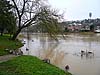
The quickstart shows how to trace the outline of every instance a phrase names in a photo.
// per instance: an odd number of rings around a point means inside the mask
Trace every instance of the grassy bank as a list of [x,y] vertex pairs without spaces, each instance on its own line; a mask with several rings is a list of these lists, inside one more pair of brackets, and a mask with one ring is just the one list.
[[17,57],[13,59],[6,62],[0,63],[0,75],[72,75],[67,72],[66,73],[62,70],[50,64],[45,63],[36,57],[30,56],[21,56]]
[[10,36],[6,35],[2,36],[0,36],[0,56],[3,55],[9,54],[7,53],[9,52],[4,50],[7,49],[13,49],[11,50],[16,49],[22,46],[21,42],[17,41],[15,41],[9,40]]
[[78,34],[85,35],[92,35],[96,33],[92,32],[81,32]]

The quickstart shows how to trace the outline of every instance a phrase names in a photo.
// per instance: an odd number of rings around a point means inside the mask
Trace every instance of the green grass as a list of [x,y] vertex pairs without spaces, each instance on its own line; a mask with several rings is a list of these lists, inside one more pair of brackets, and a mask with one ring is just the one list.
[[[0,56],[8,54],[8,52],[4,50],[7,49],[13,49],[11,50],[16,49],[22,46],[22,43],[16,40],[16,41],[9,40],[10,37],[7,35],[3,36],[0,36]],[[16,46],[16,44],[17,44],[17,45]]]
[[62,70],[57,67],[54,66],[50,64],[45,63],[36,57],[30,56],[18,56],[20,57],[15,57],[15,58],[6,62],[0,63],[0,75],[71,75],[71,74]]

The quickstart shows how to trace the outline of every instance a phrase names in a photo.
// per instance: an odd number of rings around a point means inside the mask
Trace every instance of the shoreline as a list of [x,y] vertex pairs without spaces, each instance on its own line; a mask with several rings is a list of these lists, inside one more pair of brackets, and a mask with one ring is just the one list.
[[[5,75],[17,75],[15,74],[22,75],[31,75],[29,74],[34,75],[73,75],[67,71],[66,72],[63,70],[51,64],[46,63],[41,60],[38,58],[34,56],[28,56],[30,55],[26,56],[28,55],[23,55],[21,56],[15,57],[12,59],[5,62],[0,63],[0,74]],[[13,68],[15,69],[12,69]]]

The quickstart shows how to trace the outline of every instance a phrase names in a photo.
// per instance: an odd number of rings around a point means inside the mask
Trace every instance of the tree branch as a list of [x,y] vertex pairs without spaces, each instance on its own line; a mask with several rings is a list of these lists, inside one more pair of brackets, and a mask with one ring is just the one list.
[[11,1],[13,2],[18,15],[19,18],[20,16],[19,10],[14,0]]
[[20,17],[24,14],[25,6],[25,5],[27,1],[23,0],[24,4],[23,5],[22,12],[20,16]]
[[23,26],[26,26],[29,22],[29,24],[36,20],[37,16],[38,18],[39,13],[37,14],[32,18],[30,19],[25,22],[24,22]]
[[35,17],[30,20],[26,21],[26,24],[25,22],[21,28],[24,28],[32,25],[33,24],[37,23],[36,22],[32,23],[34,20],[35,22],[35,18],[36,19],[38,15],[35,16]]

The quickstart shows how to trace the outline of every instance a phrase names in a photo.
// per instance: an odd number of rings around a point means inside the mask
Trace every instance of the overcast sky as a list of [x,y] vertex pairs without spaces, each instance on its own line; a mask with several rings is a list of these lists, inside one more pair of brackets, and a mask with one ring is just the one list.
[[54,8],[61,10],[59,11],[64,11],[65,13],[64,17],[66,21],[67,20],[77,20],[88,19],[89,17],[89,12],[93,13],[92,14],[92,18],[100,18],[100,0],[49,0],[50,5]]

